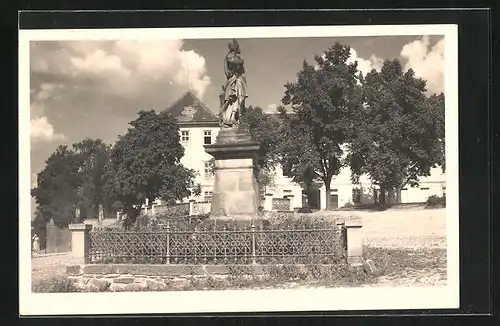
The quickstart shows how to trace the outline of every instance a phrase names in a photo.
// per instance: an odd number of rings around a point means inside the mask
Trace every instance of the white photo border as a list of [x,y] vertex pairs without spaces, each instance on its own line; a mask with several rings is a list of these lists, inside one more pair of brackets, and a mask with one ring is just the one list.
[[[203,313],[262,312],[320,311],[359,310],[454,309],[459,307],[459,195],[458,166],[459,162],[458,125],[458,26],[449,24],[425,25],[319,26],[269,27],[160,28],[150,29],[89,29],[67,30],[19,30],[19,239],[19,315],[61,315]],[[446,111],[445,122],[446,144],[446,176],[447,194],[446,217],[447,239],[447,286],[431,287],[394,287],[268,290],[244,290],[167,292],[67,293],[53,294],[31,293],[31,246],[30,143],[30,41],[95,40],[130,39],[150,40],[156,39],[267,38],[338,37],[369,36],[393,36],[397,35],[443,35],[445,40],[445,73],[444,82]]]

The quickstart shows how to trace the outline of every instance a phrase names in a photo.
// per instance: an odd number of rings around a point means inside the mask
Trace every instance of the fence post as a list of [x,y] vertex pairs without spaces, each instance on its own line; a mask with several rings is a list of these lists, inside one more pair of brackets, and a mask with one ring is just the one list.
[[289,211],[294,211],[294,196],[292,193],[291,195],[287,195],[287,197],[289,204]]
[[194,199],[190,199],[192,200],[189,200],[189,216],[193,216],[194,204],[195,200]]
[[272,200],[273,194],[269,193],[266,193],[265,195],[264,208],[263,206],[264,211],[272,211]]
[[349,265],[354,266],[359,266],[363,265],[363,261],[362,232],[362,225],[360,221],[346,221],[345,224],[346,233],[347,255],[347,261]]
[[69,228],[71,232],[71,250],[73,257],[83,259],[85,263],[88,263],[90,259],[89,255],[90,251],[90,237],[89,233],[93,226],[89,224],[70,224]]
[[252,236],[252,264],[256,265],[256,246],[255,229],[255,225],[253,221],[252,222],[251,226]]
[[167,239],[166,240],[166,263],[169,264],[170,264],[170,230],[170,226],[169,221],[167,221],[166,234]]
[[337,221],[336,224],[338,229],[340,233],[340,237],[342,242],[342,250],[347,250],[347,241],[346,236],[347,238],[347,234],[345,226],[345,221]]

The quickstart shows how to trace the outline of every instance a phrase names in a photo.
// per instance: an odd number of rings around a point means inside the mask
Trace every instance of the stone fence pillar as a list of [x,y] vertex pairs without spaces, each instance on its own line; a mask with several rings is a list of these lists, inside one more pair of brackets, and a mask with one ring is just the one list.
[[189,202],[189,216],[193,216],[194,214],[194,207],[195,201],[194,199],[190,199]]
[[263,207],[264,211],[272,211],[272,202],[273,194],[269,193],[266,193],[265,195],[265,199]]
[[90,237],[89,233],[93,226],[89,224],[70,224],[69,228],[71,232],[71,245],[72,253],[73,257],[85,260],[85,264],[88,258],[90,246]]
[[294,211],[295,204],[294,200],[294,196],[292,193],[291,195],[287,195],[286,197],[289,201],[289,211]]
[[363,265],[363,261],[362,232],[362,225],[360,221],[346,221],[345,224],[346,233],[347,255],[347,261],[349,265],[354,266],[359,266]]

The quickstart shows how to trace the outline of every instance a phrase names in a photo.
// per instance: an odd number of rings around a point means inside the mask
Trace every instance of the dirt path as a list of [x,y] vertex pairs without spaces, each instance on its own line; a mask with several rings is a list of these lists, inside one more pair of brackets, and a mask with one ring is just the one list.
[[82,263],[81,259],[77,259],[73,258],[71,254],[67,253],[68,254],[54,255],[44,255],[31,258],[32,279],[38,279],[49,278],[55,276],[64,276],[66,266]]
[[446,209],[435,209],[413,208],[411,209],[391,209],[384,211],[340,211],[333,213],[321,212],[315,213],[319,215],[330,214],[350,218],[354,215],[360,218],[363,225],[362,229],[364,237],[364,244],[370,246],[390,248],[446,248]]

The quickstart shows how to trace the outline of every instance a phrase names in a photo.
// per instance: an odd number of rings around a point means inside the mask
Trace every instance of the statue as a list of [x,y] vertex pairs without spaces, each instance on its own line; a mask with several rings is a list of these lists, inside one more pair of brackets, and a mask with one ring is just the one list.
[[228,45],[229,50],[225,56],[224,65],[226,81],[222,88],[222,92],[220,96],[221,103],[220,114],[220,122],[221,128],[229,128],[237,126],[242,112],[245,106],[245,99],[247,98],[246,85],[246,80],[244,66],[244,62],[241,56],[240,48],[238,42],[234,39]]

